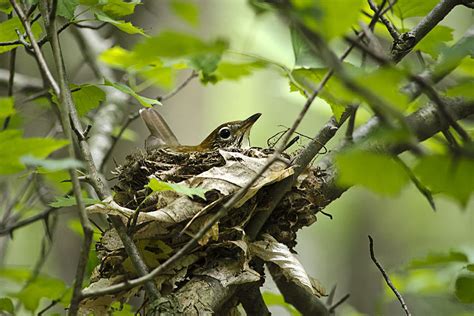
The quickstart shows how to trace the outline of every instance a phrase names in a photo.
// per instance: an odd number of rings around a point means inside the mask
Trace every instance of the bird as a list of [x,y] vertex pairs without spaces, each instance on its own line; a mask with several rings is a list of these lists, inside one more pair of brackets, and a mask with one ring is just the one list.
[[140,115],[148,129],[151,133],[145,141],[145,147],[147,151],[163,148],[169,149],[178,152],[204,152],[227,148],[246,148],[250,147],[249,138],[250,130],[253,125],[261,115],[261,113],[254,114],[244,120],[232,121],[221,124],[210,133],[202,142],[197,145],[181,145],[175,135],[159,112],[153,108],[144,108],[140,110]]

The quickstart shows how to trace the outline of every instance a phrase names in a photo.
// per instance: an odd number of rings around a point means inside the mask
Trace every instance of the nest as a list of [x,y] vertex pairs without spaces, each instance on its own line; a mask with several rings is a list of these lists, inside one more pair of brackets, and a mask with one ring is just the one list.
[[[150,152],[141,152],[128,156],[125,163],[114,171],[118,182],[113,189],[115,193],[113,200],[89,207],[88,211],[92,213],[117,214],[121,216],[147,265],[152,269],[158,266],[183,246],[235,192],[248,182],[267,161],[268,157],[274,152],[270,149],[251,148],[243,150],[239,149],[184,153],[161,149]],[[199,246],[193,252],[182,259],[168,276],[155,281],[163,295],[170,293],[204,268],[212,260],[222,258],[241,263],[257,274],[253,269],[260,271],[255,265],[252,256],[247,252],[245,228],[260,211],[267,209],[272,199],[272,190],[277,183],[293,174],[293,170],[288,164],[278,161],[271,166],[240,201],[199,241]],[[316,214],[318,210],[317,191],[322,183],[315,170],[308,170],[297,182],[277,206],[263,228],[260,234],[268,234],[278,242],[284,244],[291,250],[296,246],[296,231],[316,221]],[[134,270],[117,233],[113,228],[104,233],[97,245],[97,252],[100,262],[93,275],[92,282],[100,282],[115,283],[135,276]],[[169,183],[189,187],[191,192],[187,194],[171,190],[155,191],[147,186],[151,177],[162,183]],[[199,196],[191,194],[198,188],[203,194]],[[288,162],[292,158],[287,156]]]

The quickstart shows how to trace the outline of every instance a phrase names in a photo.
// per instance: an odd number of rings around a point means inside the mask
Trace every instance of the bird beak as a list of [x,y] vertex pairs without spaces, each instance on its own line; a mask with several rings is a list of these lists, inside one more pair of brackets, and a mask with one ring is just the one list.
[[246,128],[250,128],[258,119],[262,114],[261,113],[257,113],[244,120],[243,125]]

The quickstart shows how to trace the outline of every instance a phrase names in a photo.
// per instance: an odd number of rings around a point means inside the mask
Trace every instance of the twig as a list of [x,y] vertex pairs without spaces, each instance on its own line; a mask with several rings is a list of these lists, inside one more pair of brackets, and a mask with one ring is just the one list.
[[342,297],[342,298],[329,308],[329,313],[334,313],[336,308],[345,302],[350,296],[350,294],[349,293]]
[[[13,48],[9,54],[10,59],[9,68],[9,77],[7,87],[7,96],[10,97],[13,95],[14,79],[15,75],[16,55],[16,48]],[[3,130],[7,129],[11,118],[11,116],[9,116],[5,118],[3,125]],[[9,14],[9,18],[11,18],[13,14]]]
[[159,96],[155,98],[159,101],[164,101],[169,99],[175,95],[179,92],[191,82],[194,78],[198,77],[198,73],[197,72],[193,70],[186,80],[185,80],[171,92],[164,96]]
[[[399,33],[395,27],[383,14],[379,14],[378,18],[385,26],[392,37],[395,41],[398,41],[400,37]],[[375,13],[380,11],[380,10],[377,5],[372,1],[374,0],[368,0],[369,5],[370,7],[374,12]],[[384,8],[382,4],[380,8]]]
[[369,245],[370,255],[372,260],[375,264],[379,270],[381,272],[386,283],[397,297],[404,311],[407,316],[410,316],[411,314],[402,296],[393,284],[391,280],[386,272],[382,266],[378,261],[375,256],[374,249],[374,243],[372,238],[369,234],[368,236],[369,240]]

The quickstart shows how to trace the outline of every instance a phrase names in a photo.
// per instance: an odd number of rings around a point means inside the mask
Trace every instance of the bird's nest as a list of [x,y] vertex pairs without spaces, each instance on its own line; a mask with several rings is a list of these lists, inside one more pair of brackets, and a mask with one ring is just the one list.
[[[96,213],[120,215],[149,269],[157,267],[189,241],[195,234],[222,206],[231,196],[252,179],[265,164],[273,151],[269,149],[252,148],[243,150],[239,149],[184,153],[162,149],[149,152],[141,152],[128,156],[125,163],[115,170],[117,182],[114,188],[114,198],[87,208],[90,214]],[[162,295],[173,292],[200,271],[219,258],[224,258],[241,263],[241,268],[250,271],[255,282],[263,271],[254,266],[254,258],[258,256],[248,250],[250,242],[246,235],[246,230],[262,211],[267,210],[273,199],[275,187],[280,182],[292,176],[291,157],[286,156],[287,162],[277,161],[261,176],[241,199],[198,242],[199,246],[182,258],[167,275],[156,279],[156,283]],[[285,244],[291,252],[296,244],[296,231],[313,223],[319,210],[318,191],[321,181],[316,170],[308,169],[304,174],[299,176],[295,184],[278,204],[260,232],[260,236],[266,236],[276,243]],[[99,287],[116,283],[137,276],[116,230],[112,228],[105,232],[97,245],[97,252],[100,262],[93,273],[91,286]],[[120,298],[129,297],[133,292],[122,293]],[[151,185],[151,177],[156,184]]]

